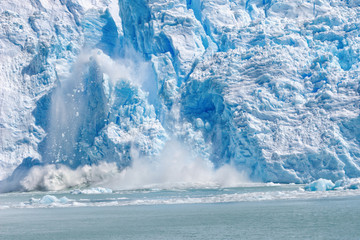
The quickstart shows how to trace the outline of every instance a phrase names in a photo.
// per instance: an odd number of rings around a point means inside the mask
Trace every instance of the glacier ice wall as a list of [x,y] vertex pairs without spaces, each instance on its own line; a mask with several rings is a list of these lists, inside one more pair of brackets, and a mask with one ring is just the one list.
[[299,183],[321,178],[335,180],[347,177],[360,177],[360,80],[359,76],[360,38],[360,2],[353,0],[296,0],[291,2],[279,0],[264,1],[254,0],[150,0],[99,0],[93,1],[67,0],[29,0],[17,1],[3,0],[0,4],[0,80],[0,180],[10,176],[14,170],[37,164],[61,164],[74,168],[87,164],[116,163],[119,169],[131,165],[133,150],[143,157],[150,159],[157,158],[168,140],[173,138],[192,149],[194,155],[210,161],[217,167],[230,163],[248,174],[255,180]]

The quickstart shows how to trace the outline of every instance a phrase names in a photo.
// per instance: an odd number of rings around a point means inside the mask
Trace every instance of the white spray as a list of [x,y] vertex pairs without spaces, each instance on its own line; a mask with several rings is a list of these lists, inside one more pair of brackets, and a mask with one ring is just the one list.
[[[132,165],[119,172],[116,163],[104,163],[90,166],[83,162],[75,170],[63,165],[50,165],[33,167],[27,176],[20,183],[25,190],[59,190],[76,187],[103,186],[115,189],[167,188],[227,187],[238,186],[249,182],[245,174],[239,172],[228,164],[216,170],[211,162],[194,156],[188,148],[178,141],[169,141],[159,156],[151,159],[138,156],[136,150],[132,149]],[[85,54],[81,54],[73,70],[71,77],[62,83],[61,88],[53,95],[53,103],[51,111],[50,128],[47,145],[45,151],[52,149],[55,154],[51,157],[56,160],[52,162],[78,161],[81,156],[81,148],[76,148],[81,131],[89,116],[88,105],[91,97],[85,92],[84,74],[88,73],[89,59],[96,64],[95,73],[100,77],[88,76],[100,81],[106,75],[110,85],[115,86],[118,80],[125,80],[149,93],[149,96],[157,94],[157,90],[150,64],[139,60],[123,60],[115,61],[97,49]],[[103,95],[108,95],[106,87],[102,86]],[[106,96],[107,101],[111,101],[111,96]],[[106,103],[99,107],[106,108]],[[105,117],[105,112],[100,117]],[[88,144],[84,140],[82,144]]]

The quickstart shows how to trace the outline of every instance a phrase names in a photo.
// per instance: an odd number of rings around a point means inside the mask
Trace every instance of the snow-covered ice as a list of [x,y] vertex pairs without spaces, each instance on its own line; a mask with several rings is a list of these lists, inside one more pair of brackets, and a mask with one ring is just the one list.
[[[159,160],[168,141],[176,140],[189,150],[192,159],[201,159],[217,168],[228,164],[246,174],[254,181],[289,183],[307,183],[317,180],[314,189],[327,187],[339,180],[360,177],[360,43],[360,1],[324,0],[265,1],[194,0],[154,1],[132,0],[63,1],[33,0],[2,0],[0,5],[0,175],[2,191],[18,189],[29,190],[49,186],[59,189],[101,180],[97,170],[88,170],[103,164],[115,164],[119,170],[126,169],[138,158],[151,162]],[[78,171],[77,182],[70,182],[65,171]],[[50,174],[38,169],[51,169]],[[34,171],[42,173],[35,178]],[[62,178],[52,177],[62,173]],[[79,173],[86,171],[85,178]],[[29,170],[33,165],[37,170]]]

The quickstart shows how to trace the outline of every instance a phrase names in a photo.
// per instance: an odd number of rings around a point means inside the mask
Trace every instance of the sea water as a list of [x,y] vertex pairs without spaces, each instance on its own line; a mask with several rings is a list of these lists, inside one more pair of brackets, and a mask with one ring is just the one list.
[[0,194],[0,239],[35,240],[48,239],[185,239],[360,239],[360,190],[343,190],[323,192],[308,192],[303,190],[303,186],[295,185],[260,185],[256,185],[233,188],[187,189],[178,188],[174,189],[144,189],[115,191],[103,188],[80,189],[57,192],[36,192]]

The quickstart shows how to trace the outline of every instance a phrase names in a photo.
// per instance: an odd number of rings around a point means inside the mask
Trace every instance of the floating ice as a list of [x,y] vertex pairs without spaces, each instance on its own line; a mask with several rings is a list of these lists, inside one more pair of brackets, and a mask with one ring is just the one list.
[[41,198],[42,199],[31,198],[29,201],[29,203],[33,205],[34,204],[42,204],[46,205],[57,204],[57,203],[62,204],[67,204],[71,202],[71,200],[64,196],[60,198],[55,197],[57,196],[50,195],[46,195]]
[[39,203],[42,204],[50,204],[52,203],[57,202],[60,200],[54,196],[50,195],[46,195],[40,199]]
[[339,180],[335,182],[335,189],[349,189],[353,190],[360,189],[360,178],[354,178],[356,179],[351,179]]
[[[296,185],[265,186],[266,184],[257,184],[242,188],[229,188],[218,190],[220,189],[196,189],[177,191],[163,191],[159,190],[153,191],[148,190],[122,191],[114,193],[109,197],[101,194],[93,196],[89,199],[85,199],[80,196],[74,196],[74,199],[69,199],[65,197],[59,198],[53,195],[48,195],[44,196],[40,199],[30,199],[30,202],[20,203],[13,202],[10,204],[0,206],[0,210],[8,208],[31,208],[76,207],[95,207],[118,206],[149,205],[189,204],[218,203],[245,202],[282,200],[311,199],[346,197],[356,196],[358,198],[360,195],[360,190],[350,190],[338,189],[335,191],[305,191]],[[23,197],[16,196],[23,200]],[[123,198],[124,194],[128,197]]]
[[320,191],[339,190],[355,190],[360,189],[360,178],[355,178],[353,179],[344,179],[336,181],[335,184],[332,181],[324,179],[320,179],[312,182],[308,184],[304,187],[305,190],[310,191]]
[[310,191],[324,191],[333,190],[335,186],[335,184],[330,180],[323,179],[319,179],[317,180],[312,182],[305,186],[305,190]]

